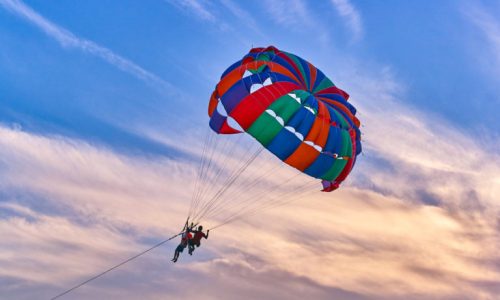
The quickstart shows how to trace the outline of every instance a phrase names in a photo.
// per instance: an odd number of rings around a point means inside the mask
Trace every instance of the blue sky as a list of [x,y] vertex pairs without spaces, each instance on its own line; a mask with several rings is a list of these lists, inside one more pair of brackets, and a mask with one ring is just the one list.
[[[203,124],[206,99],[221,72],[253,45],[274,45],[302,55],[329,72],[335,82],[356,59],[358,72],[375,73],[388,67],[405,87],[405,101],[423,111],[435,114],[472,134],[484,129],[498,132],[500,124],[495,119],[499,111],[497,72],[498,60],[495,46],[475,19],[498,9],[495,3],[474,3],[443,1],[438,4],[394,1],[383,5],[366,2],[357,3],[355,12],[343,17],[331,2],[306,3],[294,2],[285,10],[280,3],[264,2],[247,7],[233,2],[211,3],[153,1],[145,5],[131,1],[121,3],[90,1],[76,5],[69,1],[50,3],[33,1],[26,3],[47,20],[83,41],[90,41],[129,61],[153,78],[141,78],[134,70],[125,71],[80,46],[66,45],[24,18],[2,9],[2,95],[7,104],[2,106],[2,120],[16,122],[30,130],[69,131],[73,134],[96,138],[101,142],[133,147],[143,142],[120,131],[124,119],[145,123],[144,114],[154,118],[156,123],[145,126],[163,126],[171,115],[188,110],[182,127],[190,126],[194,120],[200,120],[197,126]],[[242,17],[231,11],[232,6]],[[116,140],[113,135],[123,135]]]
[[[499,211],[495,196],[500,190],[500,135],[500,4],[496,1],[273,1],[198,0],[134,1],[32,1],[0,0],[0,225],[0,232],[10,244],[0,245],[0,266],[0,290],[15,298],[27,299],[39,292],[49,296],[110,264],[105,257],[124,256],[146,247],[184,218],[201,137],[209,121],[206,114],[208,99],[221,73],[253,47],[272,45],[305,58],[322,70],[341,88],[349,92],[361,119],[365,150],[340,197],[350,201],[335,201],[324,208],[325,195],[316,195],[285,210],[277,218],[274,237],[252,231],[252,225],[262,225],[260,218],[237,225],[236,230],[249,234],[259,247],[247,249],[228,232],[220,231],[228,243],[212,244],[214,248],[187,262],[178,279],[194,277],[203,282],[203,290],[214,298],[235,295],[287,298],[294,296],[275,290],[262,279],[292,282],[283,288],[326,299],[331,295],[353,299],[465,299],[494,299],[500,277],[499,258],[494,249],[500,240],[495,212]],[[121,294],[128,283],[137,281],[139,264],[74,296],[81,298]],[[162,253],[144,260],[152,270],[138,284],[139,291],[157,276],[167,278],[176,274],[172,269],[159,268],[169,254]],[[302,241],[299,236],[315,236],[315,228],[325,225],[332,238],[322,241],[329,254],[317,255],[310,241]],[[310,221],[295,224],[299,207],[312,217],[329,218],[328,210],[342,212],[333,227]],[[153,281],[149,299],[168,293],[174,298],[190,296],[185,290],[165,288],[162,281]],[[81,270],[66,274],[67,263],[56,261],[53,252],[61,252]],[[235,275],[259,287],[254,295],[248,286],[232,282]],[[324,262],[327,270],[312,276],[309,264]],[[279,246],[308,259],[272,254]],[[83,237],[51,245],[50,241],[70,233]],[[411,278],[396,292],[390,284],[403,276]],[[416,249],[400,241],[411,231]],[[439,267],[428,265],[421,257],[432,254]],[[389,270],[386,274],[364,269],[365,265]],[[435,250],[428,235],[441,241]],[[396,247],[408,255],[399,257],[393,252]],[[43,270],[49,268],[54,275],[48,279]],[[210,272],[219,272],[220,277],[208,279]],[[370,248],[379,248],[376,254],[363,252]],[[169,285],[181,284],[173,279],[168,279]],[[467,256],[481,261],[476,266]],[[466,246],[462,249],[456,244],[459,239]],[[395,226],[407,231],[391,231]],[[493,246],[481,249],[485,242]]]

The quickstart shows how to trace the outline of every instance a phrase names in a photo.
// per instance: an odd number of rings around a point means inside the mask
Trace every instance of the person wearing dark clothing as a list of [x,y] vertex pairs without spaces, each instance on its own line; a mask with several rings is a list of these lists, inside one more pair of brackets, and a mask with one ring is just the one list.
[[184,248],[185,249],[189,242],[192,238],[192,234],[191,234],[189,229],[186,230],[186,231],[182,233],[181,243],[179,244],[175,250],[174,256],[172,260],[174,263],[178,260],[179,254],[183,252]]
[[197,231],[193,231],[194,235],[194,237],[188,241],[189,254],[192,255],[193,251],[195,250],[195,246],[198,247],[200,246],[201,239],[203,238],[208,239],[209,231],[210,230],[207,230],[207,234],[203,233],[203,227],[201,226],[199,226]]

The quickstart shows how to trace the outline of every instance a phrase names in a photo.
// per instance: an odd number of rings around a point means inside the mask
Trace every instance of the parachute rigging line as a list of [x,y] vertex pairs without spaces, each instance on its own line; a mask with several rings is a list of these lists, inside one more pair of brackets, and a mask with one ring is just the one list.
[[167,242],[175,238],[181,234],[183,233],[179,233],[169,238],[164,240],[153,246],[135,255],[104,271],[82,282],[63,292],[50,299],[54,300],[63,296],[88,283],[96,279],[117,268],[139,257],[156,248],[161,246]]
[[[224,199],[208,211],[205,217],[207,218],[211,218],[217,215],[218,209],[224,205],[225,209],[230,210],[236,206],[241,203],[238,201],[233,202],[226,206],[227,202],[232,199],[241,194],[241,195],[247,190],[251,190],[259,183],[260,183],[262,178],[267,178],[270,173],[274,171],[284,163],[281,163],[274,166],[265,172],[256,177],[248,183],[240,184],[239,188],[234,189],[231,193],[227,194],[225,199]],[[243,202],[247,200],[243,200]]]
[[[239,169],[229,175],[226,181],[210,200],[204,203],[198,211],[198,208],[203,197],[207,191],[207,187],[213,186],[217,186],[218,181],[206,183],[206,179],[204,185],[203,192],[198,192],[198,197],[195,201],[194,207],[192,213],[194,213],[193,219],[198,220],[204,217],[208,213],[214,211],[214,206],[217,207],[221,206],[221,202],[226,202],[230,198],[219,200],[223,195],[239,177],[257,157],[262,152],[264,148],[258,148]],[[218,152],[219,157],[232,157],[232,155],[223,155],[224,151],[217,151],[216,147],[211,147],[213,150],[210,156],[208,170],[214,160],[213,155],[214,152]],[[223,165],[219,169],[215,177],[218,178],[227,165],[228,159],[223,159]],[[248,147],[245,152],[245,156],[252,152],[250,151],[252,147]],[[267,91],[268,95],[270,93],[272,97],[277,97],[273,91]],[[229,139],[225,139],[226,146],[222,148],[226,150]],[[239,145],[239,141],[242,135],[239,135],[238,141],[234,144]],[[261,99],[258,99],[257,103],[262,106]],[[233,153],[236,147],[231,147],[231,154]],[[264,131],[266,128],[262,128],[260,132]],[[221,143],[216,142],[217,146]],[[191,211],[188,216],[191,217]],[[202,173],[203,169],[199,172]]]
[[[192,201],[189,216],[190,217],[199,212],[200,205],[205,204],[202,200],[207,198],[211,194],[210,191],[221,184],[224,177],[222,175],[227,169],[226,167],[230,160],[223,158],[226,157],[232,157],[236,147],[228,147],[230,142],[228,138],[224,140],[226,141],[218,143],[216,138],[214,138],[215,134],[210,130],[208,134],[214,142],[213,145],[208,145],[209,151],[205,154],[208,158],[208,163],[205,168],[199,169],[200,178],[203,184],[196,187],[195,185],[196,195],[195,200]],[[209,170],[212,165],[217,166],[218,171],[215,171],[215,175],[210,175]],[[238,144],[243,135],[239,135],[238,139],[236,140],[236,144]],[[235,169],[229,176],[232,176],[239,169]],[[221,164],[216,163],[221,160],[223,160]],[[246,154],[250,152],[247,148]],[[228,152],[227,149],[231,149]]]
[[[201,172],[198,172],[194,185],[193,193],[191,199],[191,203],[190,208],[188,214],[188,220],[191,215],[193,210],[193,208],[195,199],[198,189],[199,181],[200,183]],[[203,148],[201,157],[200,158],[199,166],[198,170],[203,170],[206,156],[205,155],[207,148],[210,128],[208,126],[207,129],[207,133],[205,136],[205,140]]]
[[216,202],[232,185],[236,180],[248,167],[262,151],[264,148],[260,148],[239,168],[234,174],[227,179],[225,183],[217,192],[201,209],[194,217],[195,220],[199,220],[204,217],[208,209],[210,209]]
[[[245,200],[238,201],[234,201],[225,207],[228,211],[240,211],[253,205],[254,205],[260,201],[267,201],[265,194],[272,190],[275,191],[289,182],[300,175],[302,173],[297,173],[289,178],[266,189],[259,191],[255,194],[248,194],[251,196],[242,198]],[[249,183],[245,183],[240,185],[239,189],[236,189],[225,199],[224,204],[234,197],[235,198],[239,195],[245,195],[243,189],[249,190],[253,190],[253,187],[260,183],[262,178],[267,178],[269,173],[282,166],[284,163],[280,162],[281,163],[274,166],[265,172],[264,172]],[[217,216],[221,213],[220,210],[214,209],[208,213],[206,217],[209,218]],[[223,202],[218,205],[221,206]],[[250,204],[244,205],[246,203]]]
[[[225,157],[232,157],[236,147],[228,147],[229,139],[226,139],[224,146],[221,151],[218,151],[219,156],[218,157],[223,160],[222,164],[218,168],[218,170],[212,180],[208,180],[208,184],[206,181],[204,187],[199,194],[198,202],[194,209],[195,213],[198,208],[199,203],[203,196],[201,195],[207,195],[211,188],[218,186],[223,182],[221,182],[224,178],[221,176],[227,168],[228,162],[229,164],[229,159],[222,159]],[[239,135],[236,141],[237,146],[243,135]],[[223,150],[227,149],[230,148],[230,151],[226,153]],[[237,168],[231,175],[237,172]],[[247,153],[250,153],[249,149],[247,149]],[[214,160],[218,162],[218,159]]]
[[[295,201],[304,195],[316,192],[315,188],[316,184],[314,181],[312,181],[297,187],[291,191],[289,191],[279,197],[275,197],[272,201],[273,202],[261,203],[261,206],[253,208],[252,210],[245,211],[243,210],[232,215],[228,217],[224,220],[210,229],[211,230],[215,229],[234,222],[254,215],[262,211],[273,208],[281,206],[289,203]],[[301,189],[308,185],[311,187],[306,189],[302,192],[298,194],[293,195],[292,197],[285,200],[281,200],[282,197],[294,194],[297,191]]]

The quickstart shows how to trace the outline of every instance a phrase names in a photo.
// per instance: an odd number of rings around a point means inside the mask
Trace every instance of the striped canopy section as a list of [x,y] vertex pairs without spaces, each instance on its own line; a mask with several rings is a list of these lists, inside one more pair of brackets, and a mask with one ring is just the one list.
[[[359,120],[355,117],[356,109],[348,101],[349,95],[337,87],[319,69],[296,55],[282,51],[272,46],[265,48],[254,48],[239,61],[230,66],[222,75],[210,99],[208,110],[210,118],[210,127],[216,132],[222,134],[232,134],[244,131],[252,136],[268,150],[287,164],[311,176],[322,180],[324,192],[335,190],[351,171],[358,155],[361,151]],[[231,117],[241,127],[236,130],[228,121]]]

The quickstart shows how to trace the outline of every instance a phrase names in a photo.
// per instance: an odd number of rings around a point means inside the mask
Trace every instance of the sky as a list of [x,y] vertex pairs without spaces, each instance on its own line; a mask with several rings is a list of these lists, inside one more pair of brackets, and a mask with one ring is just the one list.
[[[410,299],[467,299],[496,300],[500,292],[500,121],[500,4],[496,1],[404,1],[300,0],[238,1],[234,0],[68,1],[34,1],[0,0],[0,261],[0,299],[48,299],[177,233],[189,210],[208,121],[207,102],[222,72],[254,47],[275,46],[310,61],[351,96],[349,101],[357,108],[361,125],[363,150],[353,171],[338,191],[323,194],[317,181],[308,192],[286,197],[287,203],[213,230],[193,256],[183,254],[176,265],[170,262],[176,239],[66,295],[65,299],[185,299],[190,296],[205,299]],[[255,165],[253,173],[276,162],[266,156]],[[290,171],[280,165],[271,181],[286,176]],[[240,193],[257,194],[260,189],[241,188]],[[294,184],[310,179],[298,176]],[[228,166],[237,165],[237,160],[228,160]]]

